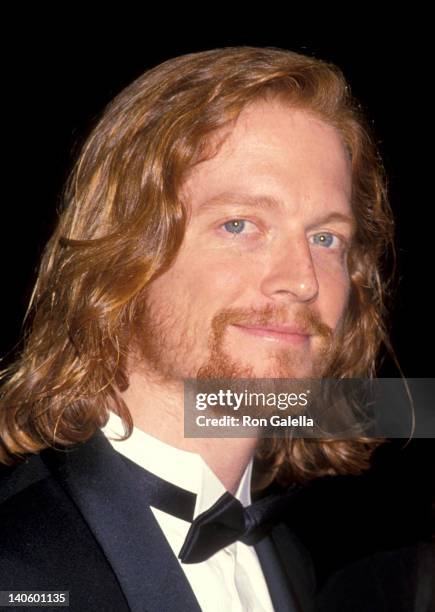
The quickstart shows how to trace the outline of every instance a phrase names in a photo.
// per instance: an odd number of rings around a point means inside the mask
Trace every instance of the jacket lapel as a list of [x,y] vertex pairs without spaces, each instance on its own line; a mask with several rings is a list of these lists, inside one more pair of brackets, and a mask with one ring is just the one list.
[[76,504],[106,556],[119,581],[132,612],[162,612],[179,612],[181,603],[187,612],[200,612],[200,608],[192,590],[149,506],[147,477],[144,470],[133,471],[112,447],[99,429],[90,440],[66,451],[45,450],[41,454],[43,460]]
[[313,566],[308,553],[294,536],[285,524],[280,523],[272,531],[270,535],[258,543],[255,548],[266,579],[273,604],[276,612],[309,612],[314,609],[315,581]]

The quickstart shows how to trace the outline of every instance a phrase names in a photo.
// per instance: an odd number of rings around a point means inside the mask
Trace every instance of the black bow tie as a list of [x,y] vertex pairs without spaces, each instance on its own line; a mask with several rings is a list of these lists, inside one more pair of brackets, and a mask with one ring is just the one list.
[[303,488],[299,485],[293,485],[285,493],[270,495],[261,499],[246,507],[229,492],[224,493],[209,509],[193,519],[196,500],[196,495],[160,478],[135,464],[123,456],[122,459],[136,472],[146,478],[149,504],[155,508],[191,523],[187,536],[179,554],[180,561],[187,564],[205,561],[220,550],[237,541],[250,545],[255,544],[265,536],[288,510],[290,498],[294,499]]
[[294,495],[295,490],[284,495],[272,495],[259,500],[244,508],[240,501],[228,492],[222,495],[209,510],[202,513],[192,522],[179,556],[183,563],[196,563],[204,561],[223,548],[237,541],[250,545],[255,544],[268,534],[274,525],[278,522],[287,506],[289,495]]

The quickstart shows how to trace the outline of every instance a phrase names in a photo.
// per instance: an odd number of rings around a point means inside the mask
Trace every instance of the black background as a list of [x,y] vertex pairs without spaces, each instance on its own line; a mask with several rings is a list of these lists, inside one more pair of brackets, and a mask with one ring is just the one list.
[[[430,131],[433,113],[429,90],[432,78],[431,38],[412,20],[381,25],[375,18],[358,33],[354,28],[360,17],[353,15],[339,34],[332,34],[328,26],[321,35],[290,21],[278,31],[279,14],[273,27],[234,28],[234,34],[210,32],[210,19],[199,28],[180,26],[176,34],[165,27],[166,22],[149,17],[129,35],[123,23],[111,28],[84,25],[86,21],[66,33],[63,27],[18,31],[13,52],[9,51],[4,77],[8,109],[3,118],[5,135],[9,129],[12,136],[4,140],[6,173],[2,217],[2,320],[1,353],[6,364],[11,358],[34,281],[38,258],[54,227],[60,191],[71,166],[73,155],[107,102],[146,69],[176,55],[212,48],[237,45],[270,46],[287,48],[334,62],[342,69],[355,96],[360,100],[372,121],[389,179],[389,191],[397,225],[399,287],[391,324],[391,338],[406,377],[434,377],[433,292],[434,243],[432,218],[433,146]],[[314,497],[300,529],[322,571],[329,571],[351,557],[379,547],[399,546],[427,535],[430,525],[430,501],[434,480],[433,440],[416,440],[404,449],[396,442],[378,453],[376,467],[363,477],[322,481],[310,494]],[[381,373],[385,376],[399,376],[393,364],[387,361]],[[129,27],[136,21],[132,15]]]

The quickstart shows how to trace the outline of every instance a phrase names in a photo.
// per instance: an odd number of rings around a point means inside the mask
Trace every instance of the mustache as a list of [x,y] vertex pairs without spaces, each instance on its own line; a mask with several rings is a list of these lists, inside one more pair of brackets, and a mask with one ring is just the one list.
[[318,335],[328,340],[332,339],[333,333],[332,329],[325,323],[321,319],[318,313],[307,308],[300,308],[291,314],[287,307],[277,307],[273,305],[268,305],[262,309],[250,308],[230,308],[222,310],[213,317],[212,324],[213,334],[215,338],[221,337],[225,328],[229,325],[277,326],[291,323],[296,325],[305,333],[312,335]]

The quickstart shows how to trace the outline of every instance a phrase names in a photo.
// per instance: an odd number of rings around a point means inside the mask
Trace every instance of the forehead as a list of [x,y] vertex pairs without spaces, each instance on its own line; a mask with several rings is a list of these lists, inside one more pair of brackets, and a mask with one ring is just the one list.
[[217,144],[222,143],[213,157],[196,165],[189,173],[182,188],[193,211],[207,198],[217,196],[222,192],[241,192],[256,196],[265,193],[274,199],[292,200],[293,205],[330,198],[341,200],[343,205],[349,205],[351,197],[351,162],[340,132],[308,112],[290,107],[279,101],[257,101],[243,110],[232,128],[218,131],[210,141],[211,149]]

